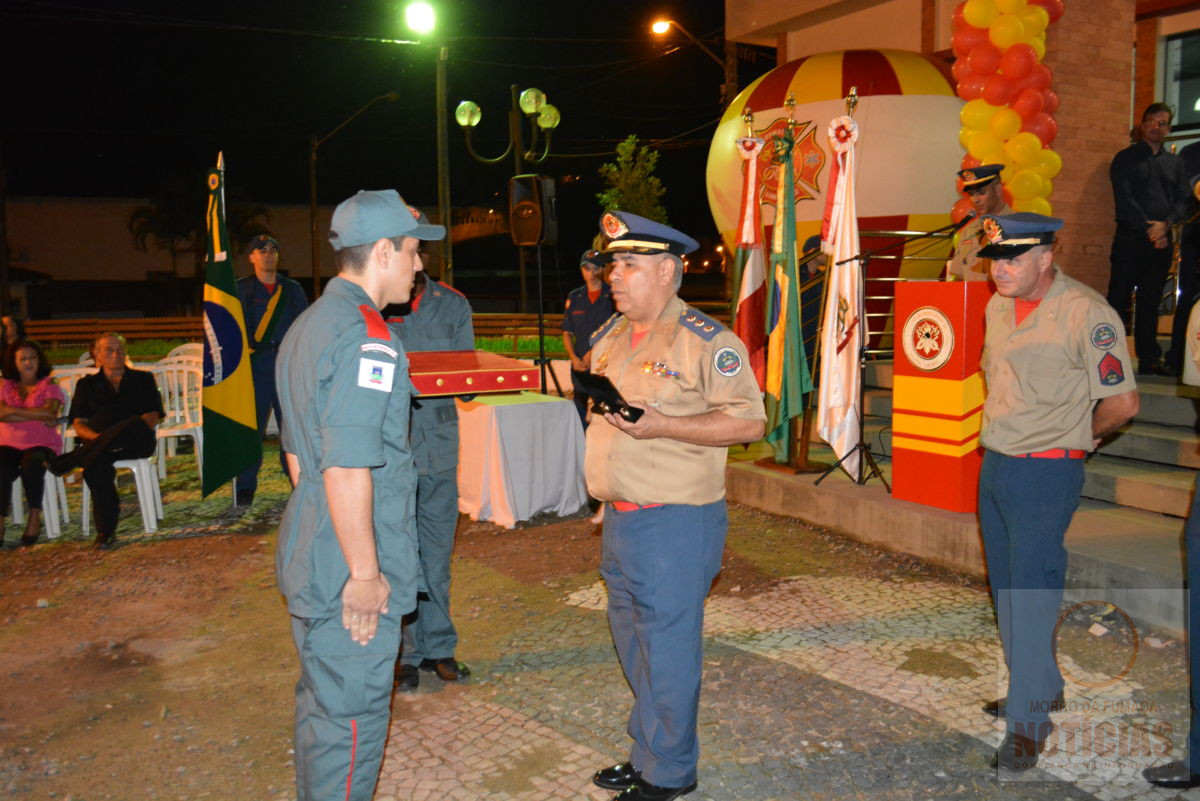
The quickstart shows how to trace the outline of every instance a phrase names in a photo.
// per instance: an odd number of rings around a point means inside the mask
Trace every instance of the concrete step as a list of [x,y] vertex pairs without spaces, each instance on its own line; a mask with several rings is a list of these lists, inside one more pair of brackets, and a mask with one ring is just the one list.
[[1170,378],[1139,376],[1137,380],[1140,399],[1140,408],[1136,420],[1144,422],[1150,422],[1163,425],[1180,426],[1190,430],[1195,430],[1200,410],[1200,387],[1181,384]]
[[1082,497],[1123,506],[1183,518],[1188,514],[1196,471],[1188,468],[1097,454],[1088,459]]
[[1159,464],[1193,468],[1200,468],[1200,453],[1196,436],[1190,429],[1139,422],[1134,422],[1119,429],[1116,435],[1103,444],[1098,452],[1110,456],[1116,456]]

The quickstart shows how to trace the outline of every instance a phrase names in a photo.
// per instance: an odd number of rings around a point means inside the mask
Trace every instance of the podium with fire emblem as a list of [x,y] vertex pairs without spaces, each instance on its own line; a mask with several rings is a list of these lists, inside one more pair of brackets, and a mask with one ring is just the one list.
[[893,497],[957,512],[973,513],[977,510],[978,476],[983,456],[979,440],[985,389],[980,363],[984,333],[984,310],[991,293],[988,282],[939,282],[911,281],[897,283],[895,298],[895,340],[893,398]]

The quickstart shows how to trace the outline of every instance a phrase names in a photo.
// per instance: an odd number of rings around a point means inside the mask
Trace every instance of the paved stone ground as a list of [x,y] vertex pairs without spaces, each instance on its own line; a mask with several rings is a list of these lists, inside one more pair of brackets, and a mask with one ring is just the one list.
[[[1049,769],[1002,781],[987,763],[1004,727],[979,712],[980,701],[996,696],[1001,675],[995,629],[988,599],[978,588],[947,581],[892,580],[830,575],[785,578],[760,595],[714,595],[707,608],[704,684],[700,720],[702,758],[697,798],[715,801],[787,799],[1065,799],[1163,799],[1177,796],[1139,781],[1137,770],[1161,760],[1151,749],[1127,746],[1130,726],[1144,730],[1166,721],[1183,733],[1181,683],[1161,693],[1153,710],[1129,710],[1111,701],[1149,693],[1131,674],[1103,690],[1071,686],[1072,709],[1054,718],[1072,733],[1084,730],[1083,700],[1111,702],[1097,717],[1123,733],[1121,749],[1104,765],[1078,737],[1062,743],[1056,757],[1042,757]],[[418,693],[399,695],[377,799],[609,798],[587,781],[593,769],[625,758],[628,741],[623,728],[630,697],[608,637],[602,581],[563,594],[552,611],[532,614],[501,643],[501,658],[475,664],[476,678],[469,684],[447,686],[426,677]],[[1074,674],[1104,681],[1104,671],[1090,671],[1063,655]],[[1182,683],[1181,664],[1167,673]],[[1145,734],[1136,743],[1156,744]]]

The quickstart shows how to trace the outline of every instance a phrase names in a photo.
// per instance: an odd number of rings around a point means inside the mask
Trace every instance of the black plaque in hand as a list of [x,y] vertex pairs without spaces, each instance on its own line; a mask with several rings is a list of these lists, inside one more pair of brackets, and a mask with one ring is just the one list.
[[633,423],[637,421],[643,413],[643,409],[630,406],[607,377],[586,372],[576,374],[577,378],[588,396],[592,398],[592,412],[599,414],[611,413],[619,415],[628,422]]

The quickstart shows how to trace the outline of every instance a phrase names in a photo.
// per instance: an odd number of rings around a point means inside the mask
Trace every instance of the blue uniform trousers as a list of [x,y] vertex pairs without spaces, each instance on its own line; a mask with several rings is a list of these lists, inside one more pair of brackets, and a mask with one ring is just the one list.
[[394,608],[387,615],[381,616],[376,636],[365,647],[353,642],[348,631],[343,628],[340,615],[323,619],[292,618],[293,637],[300,657],[301,676],[296,688],[295,755],[298,801],[370,801],[373,797],[388,731],[395,656],[399,643],[400,616]]
[[423,658],[437,659],[453,657],[457,646],[457,633],[449,615],[450,565],[459,513],[458,506],[457,467],[443,472],[418,476],[416,507],[419,559],[424,579],[424,593],[419,593],[415,615],[406,617],[403,629],[401,660],[403,664],[418,665]]
[[702,630],[704,602],[720,566],[727,528],[726,504],[723,500],[702,506],[668,505],[621,513],[609,505],[604,516],[601,570],[609,591],[608,616],[617,655],[635,697],[627,729],[634,742],[629,759],[646,781],[659,786],[680,787],[695,782],[698,757],[697,717],[702,665]]
[[[282,429],[283,419],[275,383],[275,368],[277,351],[273,350],[260,350],[254,354],[251,364],[252,378],[255,390],[256,419],[260,438],[265,438],[267,424],[271,411],[274,410],[276,422]],[[255,464],[244,471],[236,478],[236,492],[249,491],[252,495],[257,489],[257,477],[262,463],[260,458]],[[281,467],[284,476],[288,475],[285,455],[282,447],[279,454]]]
[[1050,703],[1064,686],[1054,655],[1054,635],[1062,599],[1066,566],[1064,536],[1078,503],[1084,475],[1084,460],[1013,457],[986,450],[979,482],[979,513],[990,585],[1005,659],[1009,669],[1007,731],[1041,739],[1046,733],[1042,725],[1049,722]]

